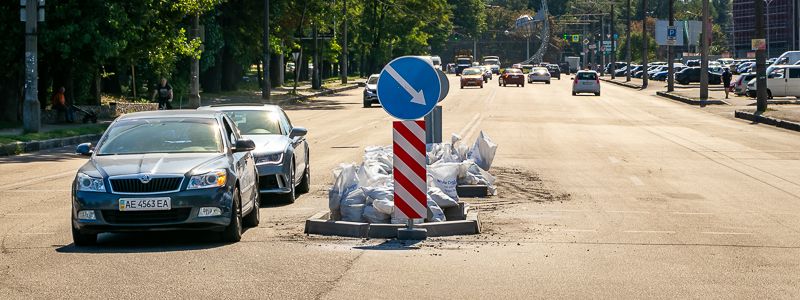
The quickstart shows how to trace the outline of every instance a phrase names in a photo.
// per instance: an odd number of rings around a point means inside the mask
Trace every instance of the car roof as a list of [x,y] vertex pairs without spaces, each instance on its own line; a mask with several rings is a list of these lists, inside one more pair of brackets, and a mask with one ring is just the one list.
[[130,113],[120,116],[117,120],[141,119],[150,118],[199,118],[212,119],[216,118],[222,113],[217,111],[201,110],[195,110],[183,109],[181,110],[167,110],[149,111]]
[[276,111],[280,110],[280,107],[276,105],[264,104],[254,104],[241,103],[237,104],[231,104],[217,105],[203,106],[198,108],[198,110],[223,111],[240,111],[244,110],[259,111]]

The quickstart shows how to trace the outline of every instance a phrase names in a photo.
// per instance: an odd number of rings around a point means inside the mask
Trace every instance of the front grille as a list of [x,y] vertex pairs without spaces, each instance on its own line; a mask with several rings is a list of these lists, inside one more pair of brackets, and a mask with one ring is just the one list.
[[279,188],[277,176],[275,175],[267,175],[265,176],[260,176],[259,183],[259,189],[262,190],[274,189]]
[[138,178],[116,179],[110,179],[111,187],[114,192],[119,193],[151,193],[175,191],[179,189],[183,177],[168,177],[166,178],[153,178],[147,183],[142,183]]
[[184,221],[188,218],[192,208],[175,208],[175,209],[160,211],[127,211],[105,210],[102,211],[102,215],[106,222],[113,224],[142,224],[163,223],[180,222]]

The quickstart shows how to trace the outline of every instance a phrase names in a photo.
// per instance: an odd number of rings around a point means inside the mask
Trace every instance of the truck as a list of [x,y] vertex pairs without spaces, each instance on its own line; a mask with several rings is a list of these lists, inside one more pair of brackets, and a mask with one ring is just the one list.
[[574,73],[578,71],[580,68],[581,61],[580,57],[571,56],[569,57],[565,57],[565,60],[569,65],[570,72]]
[[493,74],[499,74],[499,71],[501,67],[500,62],[500,58],[497,56],[484,56],[483,59],[483,65],[489,66]]
[[[473,58],[471,54],[472,53],[468,52],[464,51],[465,52],[458,52],[455,58],[456,68],[456,75],[460,75],[463,70],[463,69],[472,67]],[[466,54],[466,53],[470,53],[470,54]]]

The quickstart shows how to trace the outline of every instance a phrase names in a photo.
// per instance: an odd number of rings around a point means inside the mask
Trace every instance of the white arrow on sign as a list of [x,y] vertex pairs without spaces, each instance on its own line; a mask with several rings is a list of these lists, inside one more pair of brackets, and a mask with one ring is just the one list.
[[391,65],[386,65],[385,69],[389,75],[393,77],[405,90],[408,94],[412,96],[411,103],[419,104],[422,105],[426,105],[425,99],[424,95],[423,90],[416,91],[404,78],[391,67]]

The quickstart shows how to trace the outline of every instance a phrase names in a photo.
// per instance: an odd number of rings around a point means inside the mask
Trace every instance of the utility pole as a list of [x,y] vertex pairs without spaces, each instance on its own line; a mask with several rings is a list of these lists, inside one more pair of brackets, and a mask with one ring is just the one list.
[[348,78],[348,43],[347,6],[347,0],[344,0],[342,9],[343,21],[342,53],[342,57],[340,63],[340,75],[342,84],[347,84]]
[[[199,107],[201,104],[201,99],[199,93],[200,86],[199,81],[199,57],[192,57],[191,61],[190,70],[190,83],[188,99],[188,107],[193,108]],[[200,39],[199,13],[195,13],[192,19],[192,35],[194,39]],[[201,48],[202,50],[202,43]]]
[[610,37],[611,43],[611,62],[612,66],[611,71],[611,78],[615,80],[616,64],[616,42],[615,33],[616,35],[615,28],[615,15],[614,2],[612,2],[610,12],[611,12],[610,29],[611,39]]
[[626,72],[626,82],[631,81],[631,70],[632,66],[631,57],[631,42],[630,38],[631,24],[631,0],[627,0],[626,18],[627,18],[626,42],[626,59],[627,63]]
[[702,25],[701,58],[700,83],[700,95],[701,103],[708,99],[708,86],[709,82],[708,69],[708,61],[709,39],[711,33],[709,29],[709,0],[702,0]]
[[[262,54],[263,83],[262,86],[262,99],[269,101],[271,98],[270,65],[271,55],[269,38],[270,32],[269,20],[270,18],[270,0],[264,0],[264,12],[262,44],[263,45]],[[296,63],[295,70],[299,69],[299,67]]]
[[318,30],[316,21],[313,26],[313,47],[312,62],[313,67],[312,74],[312,89],[321,89],[321,84],[319,75],[320,75],[319,68],[320,70],[319,55],[318,34]]
[[[668,76],[667,83],[668,81],[667,91],[670,92],[674,91],[674,49],[673,45],[668,45]],[[674,25],[674,0],[669,0],[669,17],[668,24],[671,29]]]
[[[38,99],[38,47],[37,49],[38,22],[44,22],[44,0],[27,0],[24,5],[25,11],[23,22],[25,22],[25,84],[24,88],[25,94],[23,105],[23,127],[25,132],[39,132],[41,128],[41,112],[40,103]],[[39,18],[39,11],[41,8],[41,18]]]
[[642,22],[642,68],[642,89],[646,89],[648,85],[648,64],[649,44],[647,36],[647,25],[646,27],[647,19],[647,0],[642,0],[642,13],[643,17]]
[[[767,83],[766,72],[766,59],[764,50],[758,49],[760,50],[756,50],[756,75],[757,97],[757,111],[762,113],[766,111],[767,107],[767,94],[766,87]],[[755,10],[755,27],[756,25],[755,39],[765,39],[764,24],[764,0],[754,0]]]

